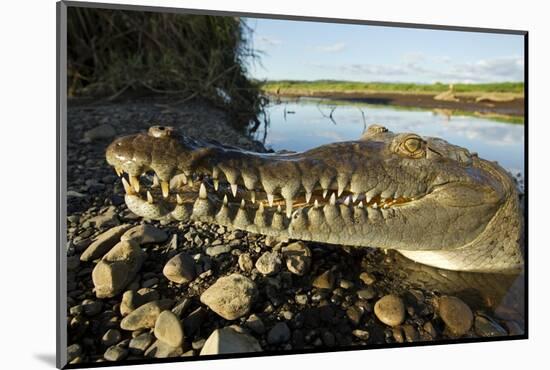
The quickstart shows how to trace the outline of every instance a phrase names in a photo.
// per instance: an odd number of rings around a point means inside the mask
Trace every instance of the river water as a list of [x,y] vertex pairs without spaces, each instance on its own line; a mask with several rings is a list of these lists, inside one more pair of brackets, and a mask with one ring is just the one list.
[[[360,137],[365,127],[374,123],[383,125],[393,132],[412,132],[424,136],[440,137],[453,144],[464,147],[473,152],[477,152],[481,158],[497,161],[517,178],[523,179],[524,171],[524,124],[513,124],[500,122],[496,120],[463,115],[449,115],[442,111],[435,112],[429,110],[411,109],[346,102],[327,102],[319,99],[301,98],[302,99],[284,100],[267,108],[268,125],[256,133],[257,139],[263,140],[265,146],[274,150],[304,151],[324,144],[341,141],[354,140]],[[470,273],[446,271],[408,262],[405,258],[401,258],[399,263],[392,262],[391,270],[398,270],[405,282],[444,294],[457,295],[469,303],[474,310],[488,311],[502,324],[513,320],[523,331],[524,323],[524,272],[512,275]],[[477,297],[477,304],[472,300],[473,296]]]
[[[520,124],[512,124],[484,118],[457,115],[449,116],[440,111],[402,109],[394,107],[347,102],[325,103],[320,99],[303,98],[296,100],[283,101],[278,104],[272,104],[267,108],[268,126],[257,132],[257,138],[262,140],[265,134],[265,145],[274,150],[304,151],[327,143],[359,139],[365,126],[376,123],[386,126],[390,130],[396,132],[411,132],[424,136],[440,137],[453,144],[464,147],[473,152],[477,152],[481,158],[497,161],[514,175],[523,177],[524,167],[524,126]],[[329,117],[332,110],[332,119]]]

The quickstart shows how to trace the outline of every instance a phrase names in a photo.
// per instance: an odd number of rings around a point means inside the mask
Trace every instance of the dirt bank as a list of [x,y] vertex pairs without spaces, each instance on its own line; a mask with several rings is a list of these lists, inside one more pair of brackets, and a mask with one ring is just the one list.
[[[456,111],[463,111],[482,114],[492,114],[517,117],[524,117],[524,98],[515,98],[509,101],[488,101],[476,102],[477,96],[472,94],[463,94],[459,93],[455,94],[459,101],[442,101],[433,99],[437,94],[421,93],[339,93],[333,92],[327,93],[321,92],[315,93],[306,96],[311,97],[338,100],[342,100],[375,104],[422,108],[429,109],[438,109]],[[273,95],[270,97],[275,100],[279,97],[307,97],[302,94],[283,93],[285,94]]]

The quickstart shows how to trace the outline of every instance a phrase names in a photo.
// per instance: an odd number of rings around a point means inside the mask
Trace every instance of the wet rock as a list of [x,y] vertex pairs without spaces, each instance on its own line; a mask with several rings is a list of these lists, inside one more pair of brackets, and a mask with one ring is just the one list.
[[200,296],[200,301],[219,315],[228,320],[233,320],[248,314],[250,310],[253,301],[257,294],[256,284],[248,278],[237,273],[220,278]]
[[144,355],[147,357],[161,358],[176,357],[183,355],[183,350],[181,346],[177,347],[173,347],[163,341],[157,340],[145,351]]
[[475,333],[482,337],[486,337],[507,336],[507,331],[503,327],[493,320],[483,315],[476,315],[474,323]]
[[143,252],[136,243],[129,241],[122,241],[117,244],[97,263],[92,272],[92,278],[97,298],[107,298],[112,297],[120,293],[133,279],[141,267],[145,256]]
[[398,326],[404,321],[405,317],[405,309],[402,299],[395,295],[391,294],[383,297],[377,301],[374,307],[374,312],[376,316],[380,321],[389,326]]
[[100,258],[112,248],[119,240],[122,234],[132,226],[128,224],[124,224],[112,228],[99,235],[88,247],[81,255],[80,258],[81,261],[92,261]]
[[306,305],[308,302],[308,296],[305,294],[297,294],[295,297],[295,302],[300,305]]
[[368,287],[368,288],[357,291],[357,294],[358,298],[362,299],[369,300],[375,297],[376,295],[375,290],[370,287]]
[[363,312],[359,307],[355,306],[351,306],[351,307],[347,309],[346,314],[351,323],[355,326],[359,325],[361,319],[363,314]]
[[131,228],[128,230],[121,236],[121,240],[133,240],[140,245],[145,244],[157,243],[161,243],[165,242],[168,238],[168,234],[164,231],[153,226],[149,224],[142,224]]
[[427,321],[423,326],[424,331],[433,339],[435,339],[437,336],[437,332],[434,326],[431,321]]
[[231,354],[229,353],[242,353],[259,352],[263,350],[255,338],[243,332],[242,329],[236,326],[231,326],[215,330],[208,338],[204,344],[200,353],[200,355]]
[[78,357],[82,355],[82,347],[78,344],[72,344],[67,347],[67,360],[68,362],[72,362],[74,360]]
[[163,269],[163,273],[165,277],[169,279],[169,280],[178,284],[187,284],[195,279],[196,273],[196,268],[194,259],[189,255],[185,253],[180,253],[170,259],[166,264]]
[[117,134],[113,126],[108,124],[104,124],[93,128],[89,130],[84,133],[83,142],[87,143],[98,140],[107,139],[113,138]]
[[402,328],[407,342],[413,342],[418,341],[418,333],[414,327],[414,326],[409,324],[405,324]]
[[286,261],[286,265],[288,270],[292,273],[301,276],[305,275],[309,271],[311,263],[311,258],[312,254],[310,249],[302,242],[297,242],[290,244],[282,249],[283,255]]
[[154,337],[151,333],[147,332],[138,335],[130,341],[129,345],[129,349],[132,354],[143,354],[146,350],[153,342],[155,338]]
[[120,361],[126,358],[128,354],[128,350],[120,346],[116,345],[109,347],[105,352],[103,356],[105,360],[110,361]]
[[154,328],[154,334],[157,339],[164,342],[172,347],[178,347],[182,345],[184,337],[183,329],[180,321],[175,314],[170,311],[166,310],[166,311],[161,312],[156,321]]
[[398,343],[404,343],[404,339],[403,331],[402,327],[398,326],[392,328],[392,333],[393,337],[397,344]]
[[370,285],[372,284],[376,281],[373,275],[372,275],[367,272],[362,272],[359,276],[360,280],[366,285]]
[[279,253],[275,252],[266,252],[258,258],[255,265],[258,271],[264,275],[268,276],[276,273],[280,270],[281,262],[282,262]]
[[170,308],[173,303],[171,299],[165,299],[161,300],[155,301],[144,304],[133,311],[121,321],[120,326],[124,330],[132,331],[140,329],[150,328],[154,328],[157,319],[161,312]]
[[438,301],[438,311],[441,318],[452,335],[459,336],[466,334],[472,326],[473,322],[473,313],[467,304],[463,302],[460,298],[451,296],[442,296]]
[[88,316],[94,316],[100,313],[103,307],[103,303],[101,301],[97,301],[89,299],[86,299],[82,301],[81,305],[83,313]]
[[121,341],[121,332],[116,329],[110,329],[105,332],[101,339],[101,343],[105,346],[108,347],[113,345]]
[[290,339],[291,335],[290,329],[285,322],[278,322],[269,332],[267,338],[268,343],[273,345],[277,344],[286,343]]
[[239,256],[238,260],[238,264],[240,269],[244,272],[250,272],[254,268],[254,264],[252,259],[249,253],[243,253]]
[[333,273],[329,270],[328,270],[323,273],[319,275],[313,280],[312,285],[317,288],[320,289],[325,289],[330,290],[333,288],[335,280],[334,277]]
[[352,335],[353,335],[359,339],[365,341],[367,341],[368,340],[370,336],[369,332],[365,330],[356,329],[352,331]]

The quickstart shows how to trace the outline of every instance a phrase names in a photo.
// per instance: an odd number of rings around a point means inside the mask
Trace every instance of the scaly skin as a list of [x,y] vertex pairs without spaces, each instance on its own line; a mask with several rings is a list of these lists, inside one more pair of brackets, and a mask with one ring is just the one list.
[[[522,267],[520,244],[522,237],[522,222],[515,185],[507,172],[498,165],[440,139],[408,134],[395,134],[378,125],[372,125],[359,140],[325,145],[302,153],[280,154],[263,154],[248,152],[216,143],[198,142],[177,134],[172,127],[152,126],[149,132],[118,138],[107,149],[106,158],[119,174],[128,173],[128,180],[123,177],[126,204],[134,213],[145,218],[160,220],[197,220],[282,238],[307,240],[335,244],[395,249],[414,261],[451,270],[478,271],[497,271],[516,270]],[[140,176],[152,172],[156,175],[149,189],[142,183],[150,176]]]

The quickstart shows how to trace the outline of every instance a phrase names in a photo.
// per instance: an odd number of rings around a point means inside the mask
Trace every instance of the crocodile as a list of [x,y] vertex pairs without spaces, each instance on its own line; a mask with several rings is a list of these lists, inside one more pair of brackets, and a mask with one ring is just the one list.
[[380,125],[370,125],[358,140],[332,143],[299,153],[255,153],[215,142],[196,140],[181,134],[174,127],[155,125],[144,132],[117,138],[106,149],[106,160],[122,179],[127,207],[137,215],[150,220],[173,221],[200,221],[275,237],[350,246],[394,249],[413,261],[448,270],[483,272],[517,271],[522,268],[523,220],[519,205],[518,194],[512,177],[497,163],[482,159],[476,154],[439,138],[425,137],[412,133],[394,133]]

